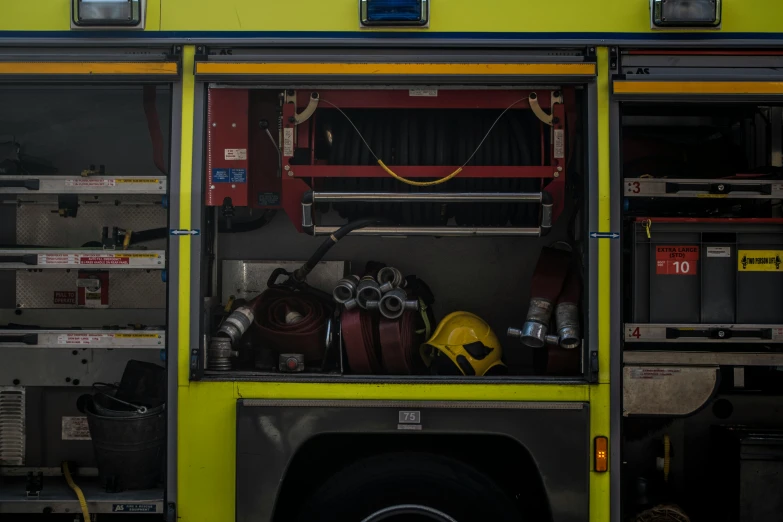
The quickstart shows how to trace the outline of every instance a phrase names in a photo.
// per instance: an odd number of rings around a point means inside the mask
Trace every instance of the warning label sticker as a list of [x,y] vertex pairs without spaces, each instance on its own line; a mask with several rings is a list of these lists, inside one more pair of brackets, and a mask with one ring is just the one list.
[[73,334],[60,334],[57,338],[57,344],[66,345],[88,345],[101,343],[105,339],[111,335],[107,334],[91,334],[75,333]]
[[697,275],[697,271],[699,258],[699,246],[684,246],[680,245],[668,246],[659,245],[655,247],[656,267],[656,275]]
[[247,160],[247,149],[224,149],[224,160]]
[[79,260],[79,264],[86,265],[126,265],[130,264],[130,260],[129,256],[123,256],[121,257],[117,256],[113,257],[105,256],[80,256]]
[[60,265],[75,264],[77,257],[75,254],[38,254],[38,259],[37,261],[38,265]]
[[747,271],[766,271],[779,272],[783,267],[783,250],[738,250],[738,271],[742,272]]
[[76,178],[72,179],[65,179],[65,187],[114,187],[116,184],[114,179],[102,179],[80,178]]
[[62,304],[75,305],[77,301],[76,291],[54,291],[53,304]]
[[414,97],[438,97],[438,89],[409,89],[409,96]]
[[69,416],[65,417],[62,417],[61,428],[61,440],[91,440],[87,417],[83,416]]
[[160,334],[144,333],[118,333],[113,335],[116,338],[158,338]]
[[292,157],[294,153],[294,128],[283,128],[283,156],[288,157]]
[[565,158],[565,146],[564,129],[554,129],[553,134],[553,152],[555,158]]
[[132,179],[117,179],[116,181],[117,183],[136,184],[152,184],[159,183],[159,179],[150,179],[134,178]]
[[706,247],[706,256],[709,258],[729,258],[731,255],[731,247]]
[[658,380],[681,373],[681,369],[671,368],[655,368],[652,367],[648,368],[632,368],[630,372],[630,378],[633,379]]
[[157,512],[157,508],[155,504],[112,504],[112,512],[123,513],[153,513]]

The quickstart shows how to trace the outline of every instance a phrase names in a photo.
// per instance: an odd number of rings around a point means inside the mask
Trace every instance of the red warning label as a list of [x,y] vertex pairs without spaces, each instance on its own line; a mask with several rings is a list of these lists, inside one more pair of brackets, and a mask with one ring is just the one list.
[[79,258],[79,263],[83,265],[127,265],[130,261],[129,257],[119,257],[97,256],[83,256]]
[[54,291],[54,295],[53,304],[71,304],[75,305],[77,301],[77,296],[75,291]]
[[656,275],[697,275],[699,256],[699,246],[690,246],[676,245],[674,246],[656,246]]

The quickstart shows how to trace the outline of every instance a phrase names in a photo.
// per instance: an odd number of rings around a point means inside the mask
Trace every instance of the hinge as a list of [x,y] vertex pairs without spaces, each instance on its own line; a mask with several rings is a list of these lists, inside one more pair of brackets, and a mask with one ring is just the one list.
[[616,73],[618,69],[619,65],[619,51],[618,47],[610,47],[609,52],[610,61],[609,66],[610,70],[614,73]]

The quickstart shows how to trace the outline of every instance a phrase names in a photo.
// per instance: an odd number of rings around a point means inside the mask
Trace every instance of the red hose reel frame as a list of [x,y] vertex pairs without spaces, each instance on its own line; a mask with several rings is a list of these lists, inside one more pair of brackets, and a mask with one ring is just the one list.
[[[296,102],[283,103],[281,129],[278,133],[278,114],[269,97],[271,92],[246,89],[210,88],[208,101],[207,206],[221,206],[229,197],[233,206],[250,206],[258,208],[282,208],[301,233],[302,196],[317,187],[318,178],[340,177],[357,178],[385,177],[389,176],[379,165],[328,165],[315,163],[314,137],[315,127],[309,120],[297,125],[294,117],[307,107],[315,92],[320,102],[311,119],[317,117],[319,109],[371,109],[505,109],[514,104],[509,110],[531,110],[529,95],[535,92],[539,107],[553,118],[549,154],[544,154],[546,125],[541,123],[542,166],[465,166],[458,176],[464,178],[539,178],[543,189],[553,198],[553,221],[563,211],[567,162],[570,157],[577,117],[576,94],[574,87],[564,88],[485,90],[434,90],[416,95],[407,89],[326,90],[306,89],[288,93],[287,98]],[[460,165],[440,166],[388,166],[400,176],[413,179],[446,177]],[[278,177],[278,161],[265,130],[258,125],[263,120],[269,123],[269,130],[280,147],[282,170]],[[294,150],[310,150],[310,164],[292,164]],[[551,103],[558,93],[562,98],[562,103]]]

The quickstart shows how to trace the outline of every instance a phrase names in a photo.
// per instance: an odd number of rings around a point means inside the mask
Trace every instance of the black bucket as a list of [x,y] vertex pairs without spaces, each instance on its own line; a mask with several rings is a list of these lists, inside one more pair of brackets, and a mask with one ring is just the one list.
[[109,491],[149,489],[155,487],[160,482],[165,448],[166,414],[164,410],[152,411],[148,414],[125,417],[110,417],[98,415],[88,406],[84,412],[87,417],[100,478]]

